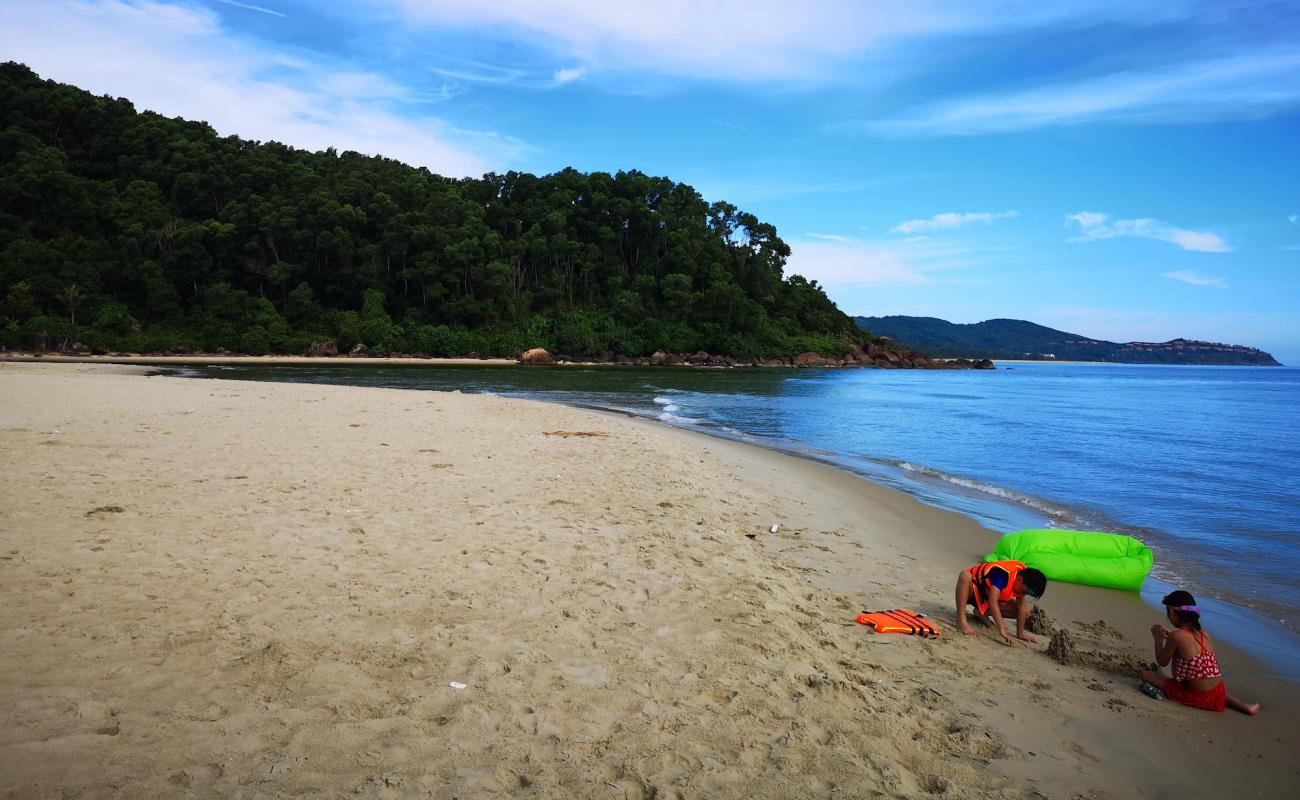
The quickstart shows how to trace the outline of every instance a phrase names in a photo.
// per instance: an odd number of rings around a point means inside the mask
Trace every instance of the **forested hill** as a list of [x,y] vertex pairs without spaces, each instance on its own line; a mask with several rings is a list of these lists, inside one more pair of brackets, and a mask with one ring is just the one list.
[[252,353],[300,352],[313,340],[333,339],[345,349],[360,341],[380,352],[511,355],[535,346],[575,354],[710,351],[744,358],[814,351],[836,356],[867,338],[814,282],[782,274],[790,249],[770,226],[724,202],[708,203],[690,186],[640,173],[489,174],[480,179],[451,180],[395,161],[347,152],[314,152],[220,136],[208,124],[137,112],[128,100],[105,98],[40,78],[21,64],[0,64],[0,341],[12,347],[41,334],[98,348],[144,352],[179,347]]
[[1182,339],[1159,343],[1141,342],[1118,343],[1094,339],[1053,329],[1022,320],[995,319],[973,324],[957,324],[931,317],[887,316],[855,318],[860,327],[879,336],[886,336],[931,356],[975,358],[1090,361],[1128,363],[1254,365],[1277,366],[1278,362],[1269,353],[1250,347]]

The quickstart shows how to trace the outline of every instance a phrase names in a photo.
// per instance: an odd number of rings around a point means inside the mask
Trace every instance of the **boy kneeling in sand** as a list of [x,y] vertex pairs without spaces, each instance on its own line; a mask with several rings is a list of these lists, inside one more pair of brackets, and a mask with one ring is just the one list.
[[975,605],[980,622],[989,626],[988,617],[1007,646],[1014,644],[1004,627],[1004,616],[1014,616],[1017,623],[1016,638],[1031,643],[1037,643],[1036,639],[1025,631],[1025,627],[1030,611],[1028,596],[1041,599],[1048,581],[1043,573],[1018,561],[997,561],[978,564],[963,570],[959,575],[956,590],[957,627],[966,635],[977,635],[967,620],[967,605]]

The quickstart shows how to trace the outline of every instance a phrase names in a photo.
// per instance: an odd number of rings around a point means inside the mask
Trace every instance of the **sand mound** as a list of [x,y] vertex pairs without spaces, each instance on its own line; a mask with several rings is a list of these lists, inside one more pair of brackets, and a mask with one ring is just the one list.
[[1084,663],[1075,646],[1071,633],[1068,629],[1062,628],[1055,632],[1052,636],[1047,649],[1048,656],[1059,663],[1068,666],[1076,666]]
[[1043,608],[1042,606],[1035,606],[1032,610],[1026,622],[1026,627],[1028,631],[1035,634],[1048,635],[1052,635],[1056,627],[1055,623]]

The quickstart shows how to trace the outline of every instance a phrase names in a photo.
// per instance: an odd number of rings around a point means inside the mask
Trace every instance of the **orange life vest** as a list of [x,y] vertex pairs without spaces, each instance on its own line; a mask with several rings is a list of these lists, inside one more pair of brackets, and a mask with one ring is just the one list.
[[856,623],[871,626],[878,633],[901,633],[931,637],[939,635],[939,630],[921,615],[906,609],[879,612],[863,613],[856,617]]
[[988,614],[989,601],[986,595],[987,579],[990,571],[995,568],[1000,569],[1008,575],[1007,585],[999,592],[997,599],[999,603],[1008,602],[1015,599],[1014,587],[1018,573],[1027,566],[1019,561],[996,561],[977,564],[967,569],[973,580],[973,599],[981,615]]

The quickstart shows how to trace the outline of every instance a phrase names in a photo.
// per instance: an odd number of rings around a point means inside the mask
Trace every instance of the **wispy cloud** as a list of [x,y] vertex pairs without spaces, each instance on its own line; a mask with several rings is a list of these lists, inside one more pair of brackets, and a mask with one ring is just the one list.
[[558,85],[569,83],[577,80],[583,76],[586,71],[584,67],[575,67],[573,68],[567,68],[556,70],[553,75],[554,82]]
[[545,91],[578,81],[586,75],[587,69],[583,66],[568,67],[555,69],[541,67],[537,65],[519,66],[508,64],[496,64],[475,60],[453,58],[439,53],[420,51],[432,60],[429,71],[450,82],[453,87],[458,84],[474,84],[533,91]]
[[429,96],[409,91],[386,77],[269,45],[257,40],[241,40],[222,27],[220,15],[202,7],[141,0],[83,0],[27,4],[0,4],[0,53],[31,66],[39,74],[102,94],[129,97],[140,107],[168,115],[208,121],[217,131],[262,141],[276,140],[307,149],[335,148],[388,156],[453,176],[477,175],[512,161],[528,149],[519,141],[496,133],[466,131],[422,112]]
[[924,238],[882,241],[863,240],[837,234],[811,233],[800,239],[789,240],[792,251],[786,274],[800,274],[827,287],[894,286],[912,286],[954,281],[950,275],[957,271],[981,264],[983,253],[994,248],[933,241]]
[[1163,273],[1163,277],[1188,284],[1193,286],[1204,287],[1227,288],[1226,279],[1215,277],[1203,276],[1196,272],[1191,270],[1182,270]]
[[282,18],[288,18],[286,14],[269,8],[245,3],[234,0],[217,0],[217,2],[230,6]]
[[1067,216],[1067,225],[1072,223],[1078,226],[1081,235],[1070,238],[1069,242],[1077,242],[1130,237],[1152,239],[1173,244],[1186,251],[1219,253],[1228,252],[1232,249],[1223,238],[1214,233],[1190,230],[1176,227],[1160,220],[1148,218],[1130,219],[1113,219],[1107,214],[1096,212],[1078,212]]
[[712,0],[706,3],[678,0],[605,3],[575,0],[371,0],[394,11],[406,24],[442,31],[491,29],[511,42],[569,58],[602,70],[635,70],[690,79],[756,81],[829,80],[846,77],[843,65],[875,58],[882,72],[887,58],[908,47],[924,47],[937,38],[1028,29],[1052,24],[1125,20],[1136,23],[1191,14],[1182,4],[1162,4],[1157,10],[1115,0],[1058,0],[1033,4],[1019,0],[968,0],[959,4],[934,0],[874,0],[869,5],[852,0]]
[[1180,122],[1264,117],[1300,106],[1300,48],[1290,47],[1177,64],[1160,69],[1121,72],[1006,93],[977,95],[928,105],[894,117],[838,123],[831,130],[895,137],[918,136],[974,135],[1097,122],[1141,123],[1146,122]]
[[1019,211],[1012,210],[999,212],[970,212],[962,213],[950,212],[937,214],[929,218],[907,220],[896,225],[892,230],[897,233],[912,234],[960,228],[975,224],[989,224],[997,220],[1019,217]]
[[1291,224],[1297,224],[1300,220],[1300,215],[1294,214],[1290,214],[1287,218]]

